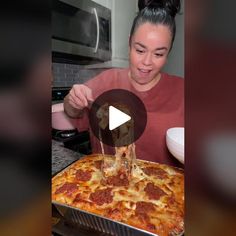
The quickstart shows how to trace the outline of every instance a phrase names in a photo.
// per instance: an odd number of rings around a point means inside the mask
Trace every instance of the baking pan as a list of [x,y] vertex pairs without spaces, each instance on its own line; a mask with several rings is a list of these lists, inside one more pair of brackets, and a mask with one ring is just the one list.
[[[80,226],[97,231],[113,236],[156,236],[156,234],[140,229],[134,227],[121,222],[115,221],[102,216],[97,215],[68,205],[59,203],[55,201],[51,201],[60,213],[68,222],[73,224],[74,225]],[[180,236],[183,235],[183,232],[179,234],[176,234],[176,236]]]
[[[157,234],[141,229],[132,226],[118,221],[113,220],[97,214],[93,213],[62,203],[52,200],[52,203],[57,209],[67,222],[75,226],[82,227],[103,233],[107,235],[116,236],[157,236]],[[171,233],[170,236],[184,236],[184,231],[180,233]],[[71,164],[59,172],[62,173],[66,171],[70,168],[72,164]],[[180,168],[175,168],[178,169]]]
[[109,235],[116,236],[156,236],[156,234],[140,229],[130,226],[121,222],[119,222],[97,215],[93,213],[87,212],[83,210],[53,201],[51,202],[54,204],[57,209],[66,220],[67,221],[75,225],[81,226],[101,232]]

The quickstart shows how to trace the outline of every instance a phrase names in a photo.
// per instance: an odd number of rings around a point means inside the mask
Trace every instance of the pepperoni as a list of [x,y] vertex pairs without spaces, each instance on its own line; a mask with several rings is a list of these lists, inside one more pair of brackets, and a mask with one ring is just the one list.
[[94,162],[95,168],[100,169],[101,169],[102,164],[102,160],[99,160]]
[[151,175],[157,176],[158,178],[163,179],[167,177],[167,175],[166,171],[163,170],[163,169],[152,167],[148,167],[141,169],[145,172],[144,173],[150,176]]
[[113,197],[111,192],[112,190],[112,188],[105,188],[107,189],[99,190],[95,191],[95,192],[90,194],[89,199],[98,205],[102,205],[106,203],[107,203],[107,204],[112,202],[113,201]]
[[78,189],[77,186],[77,184],[75,183],[70,183],[66,182],[65,184],[60,187],[56,190],[55,194],[57,194],[65,192],[69,194],[70,194]]
[[124,174],[119,174],[115,176],[111,176],[106,179],[106,184],[116,186],[128,186],[129,184],[128,176]]
[[136,207],[135,211],[137,214],[140,213],[145,213],[150,212],[155,210],[154,205],[155,204],[147,202],[141,201],[136,203]]
[[160,199],[161,196],[166,195],[166,193],[158,187],[156,186],[152,183],[148,183],[144,189],[144,190],[147,194],[149,198],[149,199],[153,199],[156,200]]
[[76,175],[76,179],[80,181],[89,181],[90,180],[92,176],[90,171],[87,171],[77,170]]

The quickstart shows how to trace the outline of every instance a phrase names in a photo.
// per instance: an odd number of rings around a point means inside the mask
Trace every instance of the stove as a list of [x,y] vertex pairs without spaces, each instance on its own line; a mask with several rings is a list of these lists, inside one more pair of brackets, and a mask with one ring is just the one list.
[[91,145],[90,140],[90,136],[88,131],[78,132],[77,130],[73,130],[59,131],[61,130],[52,129],[52,139],[63,142],[64,146],[64,147],[79,153],[83,155],[88,155],[92,153]]
[[[61,130],[53,129],[52,127],[52,139],[63,142],[65,147],[79,153],[83,155],[88,155],[92,153],[90,141],[90,136],[88,131],[84,131],[80,132],[76,129],[70,130]],[[64,98],[69,92],[71,88],[69,87],[53,87],[52,90],[52,103],[54,104],[63,102]]]
[[53,87],[52,90],[52,99],[53,103],[56,103],[63,102],[64,97],[68,94],[71,88],[72,87]]

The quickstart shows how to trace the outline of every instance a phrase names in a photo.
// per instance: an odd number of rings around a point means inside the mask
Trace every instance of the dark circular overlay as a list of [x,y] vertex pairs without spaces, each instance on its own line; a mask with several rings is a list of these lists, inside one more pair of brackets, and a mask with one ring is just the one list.
[[[147,121],[147,113],[144,105],[142,101],[136,95],[129,91],[121,89],[115,89],[102,93],[92,104],[89,114],[89,120],[92,131],[97,138],[102,142],[110,146],[117,147],[126,146],[136,141],[141,136],[145,129]],[[132,118],[125,123],[112,130],[109,130],[109,106],[112,106],[130,116]]]

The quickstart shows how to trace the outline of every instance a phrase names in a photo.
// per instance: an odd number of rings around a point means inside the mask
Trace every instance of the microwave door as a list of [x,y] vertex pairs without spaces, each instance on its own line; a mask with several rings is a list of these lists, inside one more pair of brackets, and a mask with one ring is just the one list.
[[109,60],[111,56],[110,43],[110,19],[106,19],[99,16],[100,12],[96,7],[92,7],[88,6],[79,8],[79,1],[75,1],[77,5],[72,5],[64,2],[68,2],[69,1],[55,1],[58,3],[56,5],[54,4],[52,16],[53,31],[52,40],[52,49],[57,52],[81,56],[89,57],[98,59],[104,61]]

